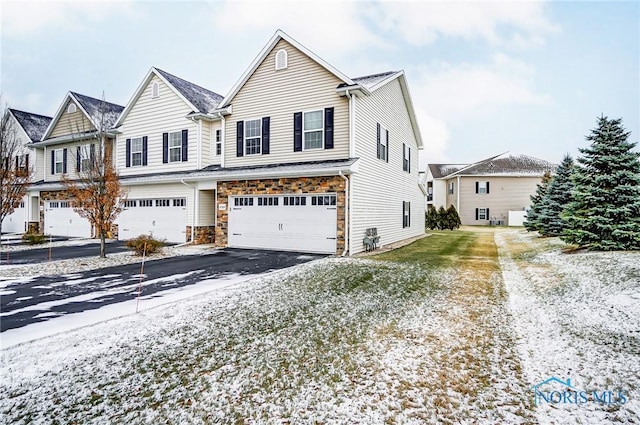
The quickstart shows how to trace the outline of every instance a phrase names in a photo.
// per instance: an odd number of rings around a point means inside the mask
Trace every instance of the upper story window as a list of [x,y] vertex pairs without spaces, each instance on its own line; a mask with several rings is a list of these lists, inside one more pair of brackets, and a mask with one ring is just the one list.
[[409,172],[410,173],[411,172],[410,168],[411,160],[411,148],[405,144],[403,144],[403,171]]
[[[163,133],[163,163],[182,162],[188,161],[188,130],[185,129],[180,131],[165,133]],[[143,165],[146,165],[144,159],[144,153],[143,156]]]
[[76,167],[78,172],[85,172],[90,170],[94,154],[94,150],[93,145],[87,144],[85,145],[78,146],[77,155],[77,163]]
[[262,119],[256,119],[254,120],[248,120],[244,122],[244,129],[245,151],[245,155],[257,155],[261,153],[261,147]]
[[131,150],[130,154],[131,158],[131,163],[130,161],[131,166],[142,166],[143,148],[143,140],[141,136],[137,138],[131,138]]
[[158,82],[154,82],[152,85],[152,98],[158,98],[159,96],[159,84]]
[[75,113],[77,109],[75,104],[74,103],[70,103],[67,108],[67,113],[72,114],[70,113]]
[[323,149],[323,144],[324,134],[323,113],[322,109],[317,111],[305,112],[303,114],[303,128],[304,150],[317,149]]
[[389,131],[378,123],[377,126],[377,158],[382,160],[388,163],[389,157]]
[[275,60],[275,70],[287,69],[288,65],[288,54],[286,50],[285,49],[281,49],[276,53]]
[[182,161],[182,141],[181,132],[180,131],[174,132],[169,133],[169,162],[177,162]]
[[216,155],[221,155],[222,146],[221,135],[221,130],[216,130],[215,134],[216,148]]
[[[20,155],[17,155],[15,159],[15,167],[16,173],[20,173],[22,175],[28,174],[29,172],[29,154],[24,154]],[[8,157],[6,163],[8,164]]]
[[454,182],[452,181],[451,180],[448,184],[448,194],[454,194]]
[[65,159],[66,149],[60,149],[52,151],[53,161],[53,169],[52,174],[62,174],[66,172],[65,168]]
[[475,185],[476,193],[477,194],[489,194],[489,182],[487,181],[476,181]]

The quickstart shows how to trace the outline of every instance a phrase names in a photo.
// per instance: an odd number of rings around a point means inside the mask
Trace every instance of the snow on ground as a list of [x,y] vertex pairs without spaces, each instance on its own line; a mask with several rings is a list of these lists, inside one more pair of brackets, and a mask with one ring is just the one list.
[[[640,423],[640,252],[596,252],[562,253],[562,244],[557,238],[543,239],[522,232],[496,233],[505,284],[508,291],[515,327],[520,337],[518,346],[529,388],[551,377],[555,377],[565,382],[570,379],[571,386],[591,397],[596,390],[601,397],[603,391],[612,391],[616,400],[620,391],[624,392],[626,403],[599,403],[592,400],[580,404],[570,403],[552,403],[541,399],[536,410],[539,423],[582,423],[586,424],[619,423]],[[563,386],[550,389],[564,391]]]

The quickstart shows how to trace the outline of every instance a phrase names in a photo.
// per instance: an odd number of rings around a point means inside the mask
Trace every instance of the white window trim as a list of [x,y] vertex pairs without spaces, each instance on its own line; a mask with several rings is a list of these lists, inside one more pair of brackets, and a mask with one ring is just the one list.
[[[138,167],[143,165],[143,153],[144,149],[143,144],[143,136],[139,136],[141,137],[132,137],[130,143],[130,166],[133,167]],[[140,164],[136,165],[134,162],[133,157],[134,159],[134,153],[140,153]],[[134,151],[134,140],[140,140],[140,150],[138,151]]]
[[222,152],[222,129],[216,129],[214,133],[215,135],[215,142],[216,156],[220,156]]
[[455,192],[455,186],[453,181],[450,181],[448,184],[448,194],[453,195]]
[[[389,153],[388,150],[388,144],[387,133],[388,129],[381,124],[379,124],[380,126],[380,143],[381,147],[380,151],[381,153],[379,157],[378,158],[380,161],[387,162]],[[384,155],[382,155],[382,148],[384,148]]]
[[[324,141],[325,121],[324,108],[320,109],[317,109],[305,111],[302,111],[302,151],[307,151],[324,150]],[[304,126],[305,122],[305,114],[309,113],[313,113],[316,112],[321,112],[322,121],[321,128],[312,130],[305,130]],[[306,133],[316,132],[321,131],[321,146],[316,148],[306,148]]]
[[77,110],[77,108],[75,104],[71,102],[68,106],[67,109],[67,113],[71,114],[76,112]]
[[487,216],[487,208],[478,208],[478,220],[489,220],[489,218]]
[[[79,146],[80,150],[80,172],[85,172],[89,170],[91,166],[91,144],[84,144]],[[85,163],[86,160],[86,165]]]
[[[281,70],[287,69],[288,67],[288,54],[287,50],[283,48],[278,50],[275,55],[274,62],[274,67],[276,71]],[[280,58],[283,57],[283,64],[280,64],[279,58]]]
[[488,181],[478,181],[478,190],[477,194],[487,195],[487,187]]
[[[247,119],[243,120],[243,138],[244,156],[254,156],[262,154],[262,118],[255,118],[253,119]],[[247,142],[247,121],[259,121],[259,129],[257,137],[251,137],[251,139],[259,139],[258,148],[258,152],[254,153],[249,153]]]
[[[64,149],[55,149],[54,152],[54,174],[64,174]],[[60,152],[60,161],[58,161],[58,152]],[[60,171],[58,171],[58,164],[60,164]]]
[[[182,131],[168,132],[168,150],[167,154],[168,158],[168,163],[182,162]],[[180,137],[178,137],[179,144],[176,146],[171,146],[172,139],[172,135],[176,134]],[[179,150],[178,159],[172,160],[172,151]]]
[[158,82],[153,82],[151,92],[152,90],[151,97],[154,99],[159,97],[160,93],[159,91],[160,87]]

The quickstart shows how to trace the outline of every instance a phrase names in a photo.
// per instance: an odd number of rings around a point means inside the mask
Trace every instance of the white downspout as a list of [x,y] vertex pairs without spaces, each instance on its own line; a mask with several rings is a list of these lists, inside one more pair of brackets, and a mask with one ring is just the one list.
[[350,233],[349,228],[350,222],[349,218],[350,214],[350,210],[349,205],[350,205],[349,190],[349,179],[344,175],[343,175],[342,171],[339,171],[339,175],[345,180],[345,248],[341,256],[344,257],[349,250],[349,242],[350,244],[349,235]]
[[197,159],[197,169],[201,169],[202,167],[202,150],[201,152],[202,146],[202,119],[198,120],[198,139],[197,148],[198,152]]
[[460,176],[457,176],[457,191],[456,198],[457,196],[456,204],[456,208],[458,211],[459,214],[460,212]]
[[196,219],[195,221],[197,208],[199,207],[196,194],[197,195],[196,191],[197,191],[196,185],[192,186],[191,186],[182,179],[181,178],[181,183],[186,186],[189,187],[193,187],[193,209],[192,214],[191,237],[191,243],[195,245],[195,233]]
[[345,94],[349,99],[349,154],[350,158],[355,158],[356,154],[355,143],[355,120],[356,100],[354,96],[346,89]]
[[226,122],[224,116],[220,113],[221,123],[221,164],[220,164],[223,169],[225,166],[225,158],[226,126]]

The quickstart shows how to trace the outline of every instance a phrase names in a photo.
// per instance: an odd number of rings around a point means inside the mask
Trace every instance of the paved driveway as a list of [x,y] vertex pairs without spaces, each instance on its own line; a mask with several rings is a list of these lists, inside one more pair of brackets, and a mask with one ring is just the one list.
[[[68,314],[97,309],[107,305],[135,299],[140,281],[140,264],[131,264],[69,275],[29,278],[6,282],[0,292],[0,332],[21,327]],[[252,275],[288,267],[323,257],[319,255],[288,252],[230,249],[226,249],[200,255],[180,256],[145,262],[142,293],[145,297],[160,296],[166,291],[206,281],[212,288],[216,286],[216,279],[220,279],[233,275]]]
[[[51,259],[52,261],[94,256],[98,256],[100,252],[100,243],[92,240],[80,245],[55,246],[51,250]],[[46,247],[19,251],[4,251],[0,253],[0,260],[2,264],[28,264],[39,263],[49,261],[49,248],[45,246]],[[128,250],[125,241],[109,241],[106,245],[106,249],[107,255]]]

